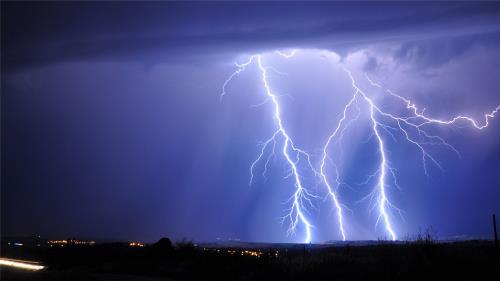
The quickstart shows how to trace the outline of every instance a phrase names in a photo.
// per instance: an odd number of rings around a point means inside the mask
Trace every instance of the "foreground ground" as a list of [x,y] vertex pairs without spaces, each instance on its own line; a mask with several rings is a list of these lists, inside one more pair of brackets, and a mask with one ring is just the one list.
[[343,245],[338,246],[286,245],[249,246],[245,248],[195,245],[185,243],[172,247],[168,245],[153,245],[134,249],[126,244],[106,244],[86,247],[43,248],[19,249],[5,248],[1,250],[3,256],[41,261],[48,268],[36,273],[2,268],[0,280],[99,280],[108,281],[121,280],[125,281],[140,280],[148,281],[161,280],[382,280],[428,280],[432,279],[451,280],[496,280],[496,276],[500,276],[500,256],[492,243],[487,241],[474,241],[451,243],[437,243],[430,241],[395,244],[383,242],[363,246]]

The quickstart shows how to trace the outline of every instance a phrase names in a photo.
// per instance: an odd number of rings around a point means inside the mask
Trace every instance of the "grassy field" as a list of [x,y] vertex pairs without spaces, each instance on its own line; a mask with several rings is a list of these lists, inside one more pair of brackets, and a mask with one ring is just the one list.
[[188,243],[181,243],[172,247],[153,245],[135,249],[125,244],[104,244],[86,247],[42,248],[20,249],[2,248],[2,256],[35,260],[43,262],[48,268],[38,272],[25,272],[2,268],[1,280],[125,280],[269,280],[472,280],[498,280],[500,273],[500,255],[491,241],[470,241],[450,243],[439,243],[423,240],[414,242],[401,243],[377,242],[370,245],[356,246],[346,244],[333,246],[323,245],[269,245],[228,247],[195,245]]

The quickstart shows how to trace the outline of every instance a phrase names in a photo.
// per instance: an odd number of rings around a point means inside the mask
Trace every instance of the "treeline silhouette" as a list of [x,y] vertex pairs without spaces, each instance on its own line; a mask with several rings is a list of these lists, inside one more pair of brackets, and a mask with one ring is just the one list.
[[[164,278],[168,280],[428,280],[432,279],[455,280],[496,280],[500,273],[500,259],[492,241],[469,241],[450,243],[437,243],[428,235],[416,240],[397,244],[381,240],[373,245],[359,246],[344,245],[327,247],[315,247],[310,245],[294,244],[277,249],[271,246],[257,249],[264,254],[258,257],[233,253],[239,248],[207,248],[198,246],[186,240],[174,244],[167,238],[162,238],[156,243],[142,247],[131,247],[126,243],[116,243],[100,244],[89,247],[77,247],[15,249],[9,248],[2,249],[2,255],[7,256],[42,261],[49,268],[41,272],[27,273],[16,271],[2,270],[1,280],[160,280]],[[130,275],[138,278],[130,279]]]

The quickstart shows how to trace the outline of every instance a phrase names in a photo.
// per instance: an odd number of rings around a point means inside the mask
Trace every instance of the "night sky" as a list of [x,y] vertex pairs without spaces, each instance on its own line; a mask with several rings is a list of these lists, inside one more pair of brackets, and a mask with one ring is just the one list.
[[[354,91],[341,66],[348,68],[382,108],[405,114],[405,104],[390,102],[366,82],[365,74],[397,93],[412,100],[430,116],[447,120],[462,113],[484,123],[484,115],[500,105],[500,3],[435,3],[353,2],[301,3],[271,2],[161,3],[115,2],[95,3],[76,2],[44,3],[2,2],[1,52],[2,112],[2,158],[1,231],[3,236],[39,234],[49,238],[86,237],[98,239],[155,241],[163,236],[208,241],[218,238],[268,242],[302,242],[304,233],[300,227],[295,235],[287,235],[288,223],[280,224],[294,190],[285,161],[278,153],[270,162],[268,173],[263,176],[262,163],[257,168],[253,184],[249,187],[250,165],[259,155],[261,143],[274,133],[273,106],[266,98],[258,67],[254,63],[230,82],[221,101],[222,83],[252,54],[262,54],[265,65],[274,67],[268,78],[282,105],[284,125],[298,146],[311,154],[313,165],[318,165],[324,143],[342,115],[342,110]],[[498,115],[481,131],[462,121],[450,126],[431,126],[428,131],[443,138],[461,154],[437,144],[428,148],[443,170],[428,161],[428,176],[424,171],[421,152],[396,133],[394,139],[383,131],[392,168],[396,168],[400,189],[388,185],[389,198],[403,213],[392,211],[391,220],[400,240],[431,227],[439,238],[491,236],[491,214],[500,214],[500,120]],[[360,185],[376,170],[379,157],[364,114],[347,132],[341,144],[331,151],[344,181],[337,191],[345,207],[348,239],[374,239],[388,237],[365,196],[369,195],[374,183]],[[307,215],[313,226],[313,243],[340,239],[331,201],[324,199],[324,187],[310,174],[303,181],[317,197]],[[275,50],[298,50],[294,57],[286,59],[275,54]]]

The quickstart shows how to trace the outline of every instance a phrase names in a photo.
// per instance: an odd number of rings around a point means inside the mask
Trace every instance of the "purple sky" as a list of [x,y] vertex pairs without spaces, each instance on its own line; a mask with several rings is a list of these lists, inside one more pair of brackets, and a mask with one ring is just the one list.
[[[287,225],[279,224],[287,205],[283,204],[293,193],[293,182],[284,178],[288,169],[282,158],[277,157],[265,179],[259,175],[252,186],[248,186],[250,165],[260,152],[259,143],[274,133],[273,112],[270,103],[252,107],[266,101],[257,66],[252,65],[227,86],[227,96],[219,100],[222,85],[235,69],[234,61],[241,63],[252,54],[265,53],[265,62],[286,75],[275,73],[270,77],[273,89],[281,94],[285,123],[297,145],[311,153],[315,165],[328,135],[341,116],[342,110],[352,93],[350,82],[340,66],[348,67],[358,79],[363,80],[364,72],[395,92],[411,99],[430,116],[447,119],[462,113],[479,120],[500,104],[499,82],[500,72],[500,3],[361,3],[282,3],[238,3],[80,2],[42,3],[2,2],[2,184],[1,209],[2,235],[40,235],[60,238],[69,236],[153,241],[162,236],[210,241],[217,237],[276,242],[302,241],[302,229],[294,236],[287,236]],[[460,152],[461,157],[443,147],[429,148],[444,169],[429,164],[429,177],[424,174],[420,152],[400,138],[395,141],[386,134],[391,163],[398,171],[398,180],[402,190],[390,189],[391,200],[404,211],[404,220],[394,213],[394,225],[400,238],[431,226],[440,238],[456,236],[487,237],[491,234],[491,213],[500,214],[500,121],[494,118],[487,129],[477,131],[464,122],[450,127],[432,127],[430,132],[440,135]],[[347,184],[338,190],[343,201],[352,211],[347,214],[350,239],[375,239],[386,236],[383,227],[375,226],[377,214],[369,211],[368,201],[357,202],[369,193],[372,186],[359,186],[374,170],[378,157],[365,119],[347,133],[342,155],[332,152],[340,160],[342,176]],[[313,242],[339,239],[331,204],[320,199],[309,216],[315,226]],[[389,110],[403,112],[404,106],[379,97],[375,100]],[[297,49],[297,55],[287,60],[275,55],[274,50]],[[307,182],[323,196],[314,179]],[[362,87],[371,89],[365,80]],[[374,99],[378,92],[371,88]]]

